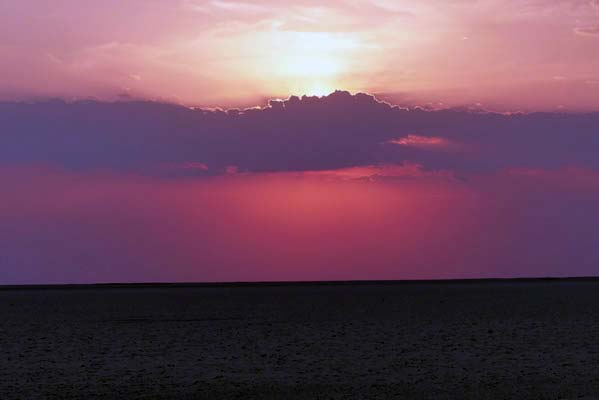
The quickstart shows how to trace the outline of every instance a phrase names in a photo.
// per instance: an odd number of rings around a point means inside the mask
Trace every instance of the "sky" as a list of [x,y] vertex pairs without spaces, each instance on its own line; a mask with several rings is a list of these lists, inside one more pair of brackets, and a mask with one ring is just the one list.
[[220,107],[264,105],[266,99],[300,95],[325,95],[337,89],[370,93],[400,105],[428,105],[436,107],[481,106],[489,110],[597,110],[599,102],[599,4],[597,0],[334,0],[325,2],[308,0],[113,0],[81,2],[76,0],[7,0],[0,3],[0,99],[24,99],[45,97],[114,99],[126,97],[167,101],[192,106]]
[[599,275],[599,72],[599,5],[597,1],[492,0],[398,1],[376,0],[287,1],[113,0],[78,2],[71,0],[0,1],[0,190],[0,283],[195,282],[490,278]]

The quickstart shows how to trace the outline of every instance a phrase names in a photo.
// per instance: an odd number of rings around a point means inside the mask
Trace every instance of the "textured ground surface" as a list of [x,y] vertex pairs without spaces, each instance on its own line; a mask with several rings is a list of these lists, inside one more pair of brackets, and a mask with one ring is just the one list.
[[334,399],[404,398],[409,399],[550,399],[599,398],[599,282],[577,282],[464,283],[376,285],[198,288],[142,288],[47,290],[0,290],[0,399],[69,398]]

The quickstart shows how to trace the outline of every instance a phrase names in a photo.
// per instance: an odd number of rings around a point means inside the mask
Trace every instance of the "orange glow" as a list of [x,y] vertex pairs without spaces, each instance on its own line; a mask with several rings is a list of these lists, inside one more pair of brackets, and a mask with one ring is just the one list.
[[305,172],[304,174],[308,176],[316,176],[327,177],[335,179],[358,180],[366,180],[373,181],[378,179],[391,178],[403,178],[440,179],[450,181],[454,179],[454,175],[452,171],[442,171],[444,170],[428,171],[424,170],[422,166],[418,164],[408,163],[404,163],[400,165],[377,165],[353,167],[326,171],[317,171]]
[[392,140],[388,143],[396,144],[404,146],[419,147],[446,147],[450,145],[450,141],[444,138],[440,137],[433,137],[410,134],[408,136]]

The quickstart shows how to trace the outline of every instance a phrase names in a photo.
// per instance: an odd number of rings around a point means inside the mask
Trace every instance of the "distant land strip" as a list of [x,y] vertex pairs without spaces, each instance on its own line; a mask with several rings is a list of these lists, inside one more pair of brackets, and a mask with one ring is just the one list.
[[70,290],[75,289],[79,290],[94,289],[132,289],[155,288],[224,288],[247,287],[285,287],[308,286],[347,286],[386,285],[423,285],[479,284],[510,283],[585,282],[599,282],[599,277],[538,277],[508,278],[488,278],[454,279],[408,280],[366,280],[312,281],[283,281],[229,282],[149,282],[127,283],[102,283],[80,284],[32,284],[0,285],[0,291],[7,290]]

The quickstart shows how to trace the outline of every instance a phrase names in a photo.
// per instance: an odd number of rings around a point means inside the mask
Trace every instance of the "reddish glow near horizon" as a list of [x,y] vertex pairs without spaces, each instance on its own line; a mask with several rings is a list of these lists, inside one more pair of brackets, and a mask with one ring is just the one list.
[[263,104],[264,98],[285,97],[291,94],[324,95],[336,89],[376,93],[395,103],[447,106],[471,104],[508,109],[588,110],[598,108],[599,46],[599,8],[597,1],[499,0],[449,2],[437,0],[395,2],[386,0],[281,1],[175,0],[113,0],[86,2],[63,0],[51,2],[33,1],[7,1],[0,3],[0,98],[27,98],[45,96],[112,99],[121,96],[167,100],[192,105],[226,106]]
[[[457,229],[466,241],[481,222],[471,214],[477,202],[466,187],[449,183],[406,182],[400,185],[351,180],[330,180],[323,176],[307,174],[280,174],[221,177],[206,181],[164,182],[132,177],[122,178],[100,175],[83,179],[71,173],[16,170],[9,172],[16,180],[26,180],[28,184],[3,194],[8,215],[0,209],[0,218],[14,222],[10,238],[2,236],[5,231],[0,229],[0,238],[9,243],[20,269],[17,275],[0,275],[1,282],[146,281],[226,281],[403,278],[450,276],[459,271],[440,268],[442,263],[460,263],[447,250],[459,243],[454,238]],[[33,239],[37,244],[36,251],[28,254],[23,253]],[[440,253],[421,254],[421,249],[435,247]],[[61,237],[51,236],[58,231]]]
[[[596,172],[573,169],[558,171],[515,170],[493,177],[483,176],[467,184],[442,175],[417,177],[417,166],[405,166],[403,171],[372,168],[348,179],[347,171],[292,174],[288,173],[217,177],[209,180],[165,181],[132,176],[82,175],[56,170],[24,169],[0,170],[2,199],[0,236],[5,259],[19,268],[0,270],[0,283],[33,283],[159,281],[229,281],[373,279],[420,279],[576,275],[593,275],[599,255],[589,233],[596,227],[597,215],[578,213],[571,206],[589,207],[598,200],[599,176]],[[369,174],[385,178],[375,183],[360,177]]]

